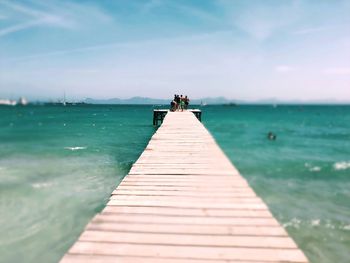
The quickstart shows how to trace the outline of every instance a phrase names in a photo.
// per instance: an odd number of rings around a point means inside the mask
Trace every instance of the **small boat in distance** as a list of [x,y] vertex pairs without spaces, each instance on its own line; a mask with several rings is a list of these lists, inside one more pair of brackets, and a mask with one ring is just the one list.
[[28,104],[28,100],[24,97],[21,97],[18,101],[18,103],[16,104],[24,106]]
[[13,106],[14,106],[18,103],[16,101],[7,99],[0,99],[0,105]]
[[66,95],[64,91],[64,96],[62,104],[64,105],[62,106],[66,106]]
[[19,97],[21,98],[17,101],[16,100],[4,99],[0,99],[0,105],[10,106],[14,106],[18,105],[23,106],[28,104],[28,100],[24,97]]

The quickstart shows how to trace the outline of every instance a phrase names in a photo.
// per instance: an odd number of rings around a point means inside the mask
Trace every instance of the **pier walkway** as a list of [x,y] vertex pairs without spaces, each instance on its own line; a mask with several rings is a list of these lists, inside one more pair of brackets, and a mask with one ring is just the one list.
[[102,212],[94,217],[78,240],[64,257],[62,263],[94,262],[157,263],[221,263],[236,262],[240,263],[293,262],[308,262],[303,253],[271,214],[268,208],[249,186],[247,182],[234,167],[205,128],[191,112],[168,112],[161,126],[153,136],[145,150],[124,179],[112,194],[109,202]]

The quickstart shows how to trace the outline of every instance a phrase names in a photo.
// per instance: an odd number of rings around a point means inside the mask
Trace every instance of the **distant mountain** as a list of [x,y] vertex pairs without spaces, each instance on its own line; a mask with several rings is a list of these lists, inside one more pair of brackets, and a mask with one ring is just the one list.
[[150,105],[159,104],[169,104],[170,102],[170,100],[160,99],[156,99],[144,97],[131,97],[133,98],[125,99],[116,98],[106,99],[96,99],[88,98],[84,100],[85,103],[94,104],[152,104]]
[[[118,98],[106,99],[96,99],[88,98],[84,100],[85,103],[94,104],[143,104],[158,105],[156,104],[165,105],[170,104],[171,99],[159,99],[143,97],[131,97],[133,98],[123,99]],[[230,100],[224,97],[219,97],[213,98],[207,97],[209,98],[196,99],[190,100],[190,104],[198,105],[203,103],[206,104],[224,104],[235,103],[238,101]]]
[[226,97],[205,97],[207,98],[195,99],[190,102],[193,104],[200,104],[204,103],[209,105],[218,104],[223,104],[238,103],[243,101],[234,100],[225,98]]
[[[196,99],[192,99],[190,102],[191,105],[198,105],[202,104],[209,105],[228,105],[233,104],[272,105],[281,105],[285,104],[290,105],[305,105],[309,104],[311,105],[324,104],[328,105],[335,104],[350,104],[350,102],[342,101],[331,99],[307,101],[299,100],[280,100],[275,98],[271,98],[253,101],[238,100],[228,99],[224,97],[205,97],[207,98]],[[96,99],[88,98],[83,101],[84,103],[93,104],[120,104],[141,105],[145,104],[152,105],[166,105],[170,104],[171,98],[167,99],[160,99],[144,97],[134,97],[126,99],[115,98],[107,99]]]

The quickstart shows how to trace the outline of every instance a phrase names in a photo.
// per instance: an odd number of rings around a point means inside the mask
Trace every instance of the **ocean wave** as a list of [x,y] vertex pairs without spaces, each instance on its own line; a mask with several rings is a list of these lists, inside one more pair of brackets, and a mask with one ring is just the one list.
[[286,228],[293,228],[298,229],[302,227],[320,227],[328,229],[337,230],[341,230],[350,231],[350,225],[346,222],[338,222],[333,220],[325,219],[327,220],[322,220],[318,218],[312,219],[305,219],[293,218],[288,221],[282,223],[282,226]]
[[321,167],[317,166],[316,166],[309,168],[309,171],[313,172],[317,172],[321,171]]
[[312,172],[317,172],[321,171],[321,167],[319,166],[314,166],[308,163],[305,163],[305,167],[308,168],[309,171]]
[[344,161],[340,162],[336,162],[333,166],[334,169],[337,170],[345,170],[350,168],[350,161]]
[[64,147],[64,149],[65,149],[73,151],[79,150],[83,150],[87,149],[87,147],[77,146],[75,147]]

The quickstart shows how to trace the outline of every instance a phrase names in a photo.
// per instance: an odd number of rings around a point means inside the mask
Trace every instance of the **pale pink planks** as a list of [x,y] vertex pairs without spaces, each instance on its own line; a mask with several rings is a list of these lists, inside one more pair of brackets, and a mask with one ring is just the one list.
[[148,145],[128,174],[113,193],[104,210],[93,218],[77,241],[63,258],[62,263],[94,262],[153,263],[195,263],[202,262],[219,263],[238,262],[242,263],[291,262],[308,262],[306,257],[272,215],[263,201],[259,198],[217,145],[211,135],[192,113],[186,112],[169,112],[161,126],[153,136]]

